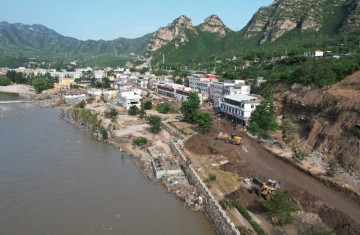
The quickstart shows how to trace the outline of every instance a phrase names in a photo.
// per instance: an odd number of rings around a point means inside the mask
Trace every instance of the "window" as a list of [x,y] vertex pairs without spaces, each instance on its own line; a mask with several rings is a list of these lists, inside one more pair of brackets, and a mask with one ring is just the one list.
[[251,108],[254,108],[254,104],[253,105],[252,103]]

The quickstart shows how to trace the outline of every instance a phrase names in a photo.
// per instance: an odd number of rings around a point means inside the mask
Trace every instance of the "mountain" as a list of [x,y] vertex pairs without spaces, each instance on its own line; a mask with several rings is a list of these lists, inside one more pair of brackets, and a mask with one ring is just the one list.
[[210,16],[201,25],[193,26],[190,19],[184,16],[179,17],[170,24],[156,31],[147,49],[147,54],[152,54],[156,60],[164,55],[170,61],[180,61],[185,62],[190,59],[202,58],[243,53],[257,53],[277,55],[285,52],[293,54],[298,54],[304,51],[331,47],[336,51],[340,44],[346,43],[356,47],[360,39],[360,0],[275,0],[270,6],[260,8],[244,28],[238,32],[232,31],[226,27],[218,16],[214,15]]
[[104,40],[91,40],[83,41],[70,37],[66,37],[40,24],[28,25],[18,23],[12,24],[5,22],[0,22],[0,54],[14,55],[25,54],[29,55],[34,54],[59,54],[71,56],[78,55],[82,55],[89,56],[105,54],[124,54],[131,53],[142,54],[145,50],[153,34],[148,34],[142,37],[133,39],[120,38],[113,40],[106,41]]

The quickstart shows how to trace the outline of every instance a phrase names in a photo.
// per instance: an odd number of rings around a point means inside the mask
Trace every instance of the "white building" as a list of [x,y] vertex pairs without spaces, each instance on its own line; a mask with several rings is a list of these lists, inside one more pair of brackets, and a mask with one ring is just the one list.
[[141,100],[142,98],[140,94],[134,91],[123,91],[119,93],[118,102],[121,106],[128,110],[131,106],[137,106],[140,110],[141,106]]
[[64,96],[65,101],[67,104],[71,104],[78,103],[83,100],[85,100],[86,96],[84,92],[80,91],[71,91],[67,93]]
[[220,104],[220,112],[224,113],[227,117],[233,119],[235,123],[247,124],[251,116],[251,114],[256,108],[256,106],[260,104],[261,100],[261,98],[257,96],[253,95],[235,94],[237,95],[227,95],[223,97],[219,104]]
[[98,70],[94,71],[94,76],[96,80],[101,81],[102,81],[103,78],[107,76],[106,72],[102,70]]
[[245,85],[245,81],[243,80],[226,80],[228,81],[220,82],[214,82],[211,86],[209,90],[210,92],[210,97],[213,102],[215,107],[219,107],[219,102],[220,102],[224,95],[231,95],[242,94],[249,95],[251,91],[251,87],[247,85]]
[[194,90],[198,91],[202,93],[206,93],[209,94],[209,92],[210,84],[216,82],[217,80],[218,79],[208,77],[210,78],[204,77],[195,76],[189,78],[189,87],[193,89]]

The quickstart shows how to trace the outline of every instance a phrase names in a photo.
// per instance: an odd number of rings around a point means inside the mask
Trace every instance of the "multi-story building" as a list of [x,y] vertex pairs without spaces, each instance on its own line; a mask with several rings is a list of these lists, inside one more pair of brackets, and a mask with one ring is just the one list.
[[250,94],[251,88],[250,86],[246,85],[244,80],[226,80],[228,81],[220,82],[214,82],[212,86],[211,86],[209,90],[210,92],[210,98],[212,101],[214,105],[214,107],[219,107],[219,103],[224,95],[246,94]]
[[[169,97],[175,98],[178,102],[182,102],[186,101],[188,96],[191,92],[195,92],[195,91],[188,87],[185,87],[185,86],[173,83],[153,83],[152,85],[154,90],[158,93]],[[199,93],[198,94],[200,101],[201,103],[202,101],[202,95],[203,94]]]
[[128,110],[131,106],[137,106],[140,110],[141,106],[141,101],[142,97],[141,97],[140,93],[139,93],[135,91],[123,91],[119,93],[118,102],[121,106]]
[[202,77],[198,75],[194,75],[194,76],[189,78],[189,87],[193,89],[202,93],[206,93],[209,94],[209,89],[211,84],[217,81],[217,79],[213,76]]
[[222,113],[226,115],[227,117],[232,119],[235,123],[247,125],[251,116],[251,113],[255,110],[257,105],[259,105],[261,101],[261,97],[253,95],[235,94],[237,95],[227,95],[223,97],[219,103],[220,111]]

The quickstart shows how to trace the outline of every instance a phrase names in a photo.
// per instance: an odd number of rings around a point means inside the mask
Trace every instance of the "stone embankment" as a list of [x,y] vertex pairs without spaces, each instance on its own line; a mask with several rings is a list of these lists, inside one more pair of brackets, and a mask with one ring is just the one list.
[[204,213],[207,217],[217,233],[217,234],[228,235],[240,235],[240,232],[236,228],[224,211],[220,205],[208,189],[195,171],[190,165],[186,164],[186,158],[182,152],[179,148],[176,143],[172,143],[171,148],[175,155],[179,158],[179,162],[181,165],[184,172],[190,183],[194,185],[198,191],[198,193],[203,199],[203,209]]

